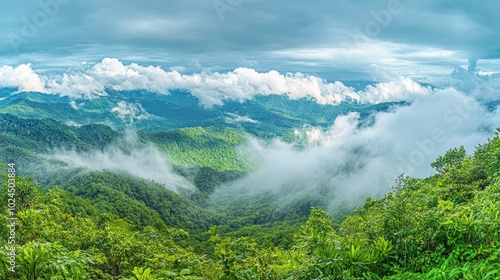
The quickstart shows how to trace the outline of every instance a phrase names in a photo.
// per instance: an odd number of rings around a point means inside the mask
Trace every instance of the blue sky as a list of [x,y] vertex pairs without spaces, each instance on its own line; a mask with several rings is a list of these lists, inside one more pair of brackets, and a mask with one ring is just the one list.
[[107,57],[115,57],[125,63],[161,66],[167,69],[173,66],[188,72],[211,71],[226,71],[245,66],[260,71],[300,72],[314,74],[329,80],[355,80],[369,77],[370,70],[374,67],[414,77],[444,77],[460,65],[466,65],[469,58],[478,58],[480,68],[486,71],[497,71],[500,54],[500,18],[496,15],[500,8],[500,2],[491,0],[481,1],[436,1],[376,0],[372,1],[346,0],[327,1],[199,0],[168,1],[152,0],[145,1],[117,0],[49,0],[31,1],[2,1],[0,32],[4,38],[0,42],[0,53],[5,65],[32,64],[34,69],[65,69],[78,67],[83,62],[96,63]]

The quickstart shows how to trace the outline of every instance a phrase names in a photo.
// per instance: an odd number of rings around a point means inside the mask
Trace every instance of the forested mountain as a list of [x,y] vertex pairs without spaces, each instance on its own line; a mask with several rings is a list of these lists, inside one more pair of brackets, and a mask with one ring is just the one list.
[[[1,151],[0,156],[3,161],[16,161],[31,173],[33,166],[37,166],[48,157],[56,150],[64,149],[84,152],[104,148],[111,145],[121,146],[125,149],[124,133],[116,131],[105,125],[99,124],[92,124],[75,127],[66,125],[52,119],[25,119],[6,114],[0,114],[0,139]],[[185,167],[206,167],[220,171],[231,170],[244,171],[246,162],[238,156],[234,148],[244,142],[244,135],[238,130],[217,126],[205,128],[195,127],[163,132],[140,132],[137,142],[142,143],[152,143],[169,155],[173,163]]]
[[[498,257],[500,253],[500,194],[500,138],[498,133],[468,156],[462,146],[451,150],[431,164],[438,173],[423,179],[400,177],[392,191],[380,199],[369,199],[352,214],[339,223],[334,223],[333,217],[317,207],[311,209],[308,220],[298,226],[282,223],[274,223],[266,234],[276,236],[288,230],[294,234],[289,247],[275,246],[263,240],[270,240],[267,236],[231,237],[216,225],[222,222],[230,224],[224,217],[208,218],[209,212],[197,210],[190,203],[177,200],[157,186],[141,181],[136,183],[129,176],[107,173],[93,173],[68,181],[60,188],[45,188],[28,179],[15,177],[16,191],[12,196],[17,205],[16,224],[17,277],[7,272],[10,247],[1,246],[4,265],[0,271],[3,279],[48,279],[52,277],[64,279],[364,279],[498,279],[500,275]],[[193,235],[172,225],[188,229],[201,219],[203,224],[197,226],[204,231],[213,224],[206,234]],[[2,200],[9,199],[7,174],[2,183]],[[0,233],[5,243],[10,233],[8,227],[2,227]],[[3,204],[1,219],[6,223],[8,218],[7,205]],[[13,173],[15,165],[3,167],[4,172]]]
[[[221,107],[208,109],[199,106],[196,99],[180,92],[165,96],[145,95],[141,92],[115,92],[98,102],[73,108],[69,99],[36,93],[11,94],[7,92],[2,100],[0,119],[0,162],[10,164],[3,167],[2,200],[16,199],[15,247],[3,246],[0,252],[4,260],[0,275],[1,279],[497,279],[500,275],[499,197],[500,139],[498,134],[468,155],[462,146],[451,149],[431,164],[437,173],[424,179],[400,176],[392,190],[384,196],[368,198],[361,206],[331,209],[326,188],[311,189],[297,197],[263,188],[259,191],[261,181],[248,180],[239,188],[230,189],[253,172],[258,158],[254,153],[269,153],[261,147],[251,148],[258,141],[273,144],[280,138],[279,145],[299,151],[315,143],[302,143],[297,128],[322,126],[349,112],[359,112],[361,122],[357,126],[369,126],[372,120],[371,110],[387,110],[400,104],[323,106],[307,100],[283,101],[281,96],[266,96],[242,103],[228,102]],[[148,117],[127,120],[112,113],[113,98],[139,100]],[[11,250],[17,251],[16,274],[8,273]],[[1,220],[8,225],[10,214],[7,204],[3,204]],[[7,245],[11,228],[1,227],[3,245]],[[363,157],[366,147],[360,147],[351,155]],[[14,192],[8,185],[13,179],[16,187]],[[342,165],[348,173],[355,167]],[[98,118],[107,121],[94,124]],[[308,187],[297,183],[296,188]]]
[[351,112],[359,112],[364,119],[372,113],[387,110],[398,103],[367,104],[345,103],[338,105],[321,105],[310,99],[291,100],[285,96],[258,96],[253,100],[248,100],[244,102],[228,101],[222,105],[209,108],[203,107],[196,98],[186,91],[173,91],[168,94],[154,94],[142,91],[108,91],[107,95],[91,101],[72,100],[67,97],[34,92],[26,92],[16,93],[14,89],[2,89],[5,97],[0,99],[0,112],[26,118],[51,118],[66,124],[79,125],[102,123],[117,129],[124,128],[132,123],[136,128],[147,131],[165,131],[180,128],[201,126],[205,127],[223,125],[227,127],[238,128],[260,137],[268,137],[281,136],[291,132],[295,128],[305,125],[316,126],[330,126],[337,116]]

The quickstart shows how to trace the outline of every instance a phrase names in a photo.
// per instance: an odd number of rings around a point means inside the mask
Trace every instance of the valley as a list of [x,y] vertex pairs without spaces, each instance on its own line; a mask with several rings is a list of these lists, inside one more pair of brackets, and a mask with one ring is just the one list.
[[[233,103],[220,108],[204,109],[182,94],[160,97],[170,100],[155,111],[140,93],[122,93],[141,101],[137,108],[144,108],[149,117],[142,119],[133,114],[129,120],[113,115],[112,102],[106,100],[73,109],[66,98],[58,98],[39,93],[6,96],[0,113],[0,162],[16,164],[19,229],[23,254],[35,254],[44,260],[37,273],[86,276],[98,279],[115,279],[134,276],[138,279],[309,279],[329,275],[377,279],[385,275],[426,279],[435,273],[458,273],[463,265],[472,266],[476,275],[497,275],[498,270],[491,258],[498,252],[481,246],[494,246],[498,240],[497,221],[491,220],[497,208],[499,133],[470,155],[459,149],[450,150],[432,164],[439,172],[426,178],[399,177],[387,194],[362,201],[341,199],[328,178],[306,186],[300,181],[272,182],[280,178],[281,171],[264,168],[267,153],[290,153],[305,156],[316,151],[310,139],[315,127],[320,127],[346,113],[358,110],[361,121],[357,127],[370,126],[374,114],[387,112],[405,104],[383,104],[373,107],[346,104],[332,110],[306,100],[291,102],[278,98],[266,98],[246,103]],[[450,227],[473,222],[479,226],[450,232]],[[30,266],[30,258],[20,257],[21,266]],[[362,156],[364,152],[356,148],[351,156]],[[343,174],[353,168],[342,162]],[[107,121],[92,124],[94,118]],[[190,117],[180,114],[191,109]],[[473,257],[470,250],[482,253]],[[53,262],[62,264],[53,268]],[[457,253],[465,257],[454,258]]]

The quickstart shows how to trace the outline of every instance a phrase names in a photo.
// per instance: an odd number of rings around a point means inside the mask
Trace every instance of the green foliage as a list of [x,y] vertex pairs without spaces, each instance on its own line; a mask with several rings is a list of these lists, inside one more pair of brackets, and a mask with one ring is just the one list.
[[[15,229],[16,273],[8,271],[10,229],[5,226],[0,227],[0,279],[305,279],[500,279],[500,139],[498,133],[469,156],[462,147],[450,150],[431,165],[439,172],[431,177],[419,179],[401,176],[393,190],[380,199],[370,198],[337,225],[332,215],[316,206],[319,201],[303,200],[283,210],[274,203],[275,197],[267,194],[249,200],[244,196],[235,197],[234,193],[221,194],[210,203],[203,199],[220,185],[237,178],[244,173],[225,170],[237,165],[220,165],[217,171],[211,163],[206,167],[177,170],[199,186],[196,204],[156,183],[123,174],[108,172],[77,172],[66,175],[61,187],[43,188],[30,178],[15,177],[16,191]],[[7,133],[1,137],[10,143],[2,147],[4,151],[24,151],[27,159],[35,151],[63,143],[86,149],[112,141],[114,133],[103,127],[97,127],[93,140],[74,130],[49,137],[43,132],[29,140],[36,148],[14,147],[21,140],[7,131],[21,129],[21,135],[28,138],[30,125],[57,133],[67,129],[52,121],[5,123],[11,116],[2,116],[0,124]],[[200,147],[231,149],[242,140],[235,131],[218,128],[192,128],[157,137],[158,143],[175,143],[175,137],[199,139]],[[0,213],[0,225],[11,223],[7,206],[3,202]],[[0,198],[4,201],[10,198],[3,175]],[[198,158],[196,165],[204,161]]]
[[[16,260],[16,274],[7,270],[7,240],[8,232],[2,226],[0,255],[2,263],[0,275],[4,279],[112,279],[118,277],[132,277],[134,267],[147,267],[155,271],[147,277],[159,277],[152,279],[185,277],[198,275],[200,279],[211,277],[214,272],[209,267],[208,261],[190,251],[176,245],[174,239],[189,239],[189,235],[186,231],[174,228],[164,227],[159,230],[148,226],[138,231],[131,223],[108,212],[99,212],[85,201],[75,203],[70,200],[82,200],[61,189],[56,188],[43,192],[37,192],[36,199],[25,208],[16,212],[16,250],[18,256]],[[68,208],[66,205],[85,205],[84,212],[86,217],[82,217],[76,208]],[[4,205],[0,217],[2,224],[7,222],[8,214]],[[39,189],[34,184],[17,177],[16,181],[31,185],[30,189]],[[141,275],[145,276],[146,272],[142,270]]]
[[237,279],[280,279],[280,272],[270,264],[276,263],[280,263],[281,260],[277,258],[277,253],[264,250],[259,250],[255,242],[246,238],[241,238],[233,239],[229,237],[224,238],[219,235],[215,226],[209,230],[210,240],[213,244],[214,254],[215,259],[220,266],[222,271],[218,274],[218,279],[230,280]]
[[242,171],[246,171],[248,168],[247,164],[236,149],[237,146],[243,144],[245,140],[241,133],[236,130],[224,127],[216,126],[207,128],[200,127],[184,128],[178,130],[166,132],[156,132],[144,136],[149,140],[157,145],[168,154],[174,163],[186,167],[207,167],[219,171],[231,170]]
[[394,244],[393,252],[394,258],[389,267],[390,274],[398,275],[402,278],[423,279],[494,279],[498,269],[496,262],[500,249],[499,222],[498,218],[500,214],[499,186],[491,167],[495,165],[495,155],[499,149],[498,135],[486,144],[479,147],[472,156],[467,156],[462,148],[450,150],[444,157],[440,157],[432,166],[437,167],[441,174],[425,179],[400,178],[397,188],[380,200],[367,200],[363,206],[358,209],[356,215],[348,217],[343,223],[340,230],[347,236],[361,236],[371,238],[376,235],[381,235]]
[[[275,95],[263,96],[257,96],[252,100],[248,100],[244,102],[225,100],[224,105],[207,108],[200,106],[198,99],[188,92],[173,90],[166,94],[159,95],[141,91],[115,91],[107,89],[107,95],[88,102],[78,104],[78,109],[71,108],[69,97],[63,97],[34,92],[24,92],[12,94],[16,89],[1,89],[6,93],[1,96],[7,98],[0,100],[0,113],[8,113],[18,117],[35,119],[50,118],[65,123],[70,121],[81,125],[104,122],[113,128],[120,129],[125,127],[131,123],[121,119],[110,111],[120,101],[140,104],[151,117],[138,120],[133,124],[136,128],[146,131],[160,131],[191,127],[208,127],[223,124],[230,127],[245,131],[262,138],[282,136],[306,124],[316,126],[330,126],[337,116],[346,114],[350,112],[359,112],[361,117],[365,118],[375,111],[384,111],[389,109],[395,104],[391,103],[377,104],[360,104],[344,103],[332,105],[322,105],[310,99],[291,100],[286,96]],[[247,116],[256,121],[252,122],[243,122],[234,120],[234,116]]]
[[100,212],[109,212],[122,218],[126,218],[139,228],[146,226],[153,226],[159,228],[166,226],[164,225],[180,228],[194,232],[206,231],[214,223],[218,220],[217,215],[212,213],[197,206],[185,198],[167,189],[162,185],[145,180],[136,178],[126,174],[120,174],[108,172],[91,172],[76,176],[61,184],[62,188],[76,195],[90,200]]
[[[15,200],[15,207],[17,211],[25,210],[30,208],[35,202],[40,189],[36,183],[30,177],[26,180],[21,177],[15,177],[14,180],[15,191],[13,194],[7,191],[8,189],[8,177],[6,175],[2,175],[2,181],[0,189],[0,197],[1,201],[6,202],[9,198]],[[5,209],[7,204],[3,204]]]
[[134,275],[137,280],[152,280],[157,279],[151,274],[151,270],[148,268],[145,269],[143,268],[134,267],[134,272],[133,270]]
[[466,151],[464,147],[462,146],[459,148],[454,148],[446,152],[444,156],[439,156],[436,160],[435,162],[431,163],[431,167],[434,167],[438,172],[443,173],[445,170],[445,168],[455,165],[461,162],[465,159],[466,155]]
[[30,242],[24,245],[17,259],[19,263],[19,268],[21,279],[38,279],[51,277],[51,279],[65,279],[69,278],[74,279],[86,279],[85,266],[91,262],[90,258],[86,253],[82,253],[78,250],[71,252],[67,252],[65,248],[55,243],[47,243],[43,244],[36,242]]
[[105,125],[99,124],[91,124],[85,125],[79,127],[73,128],[74,133],[76,137],[88,145],[93,146],[91,147],[101,148],[111,144],[119,138],[120,134],[109,127]]
[[0,131],[4,132],[0,135],[3,141],[4,136],[6,141],[1,146],[6,146],[9,144],[16,147],[25,148],[33,151],[44,152],[49,148],[54,148],[73,147],[77,149],[86,149],[87,145],[76,137],[72,131],[66,126],[56,121],[49,119],[42,120],[30,119],[22,119],[6,114],[0,114]]

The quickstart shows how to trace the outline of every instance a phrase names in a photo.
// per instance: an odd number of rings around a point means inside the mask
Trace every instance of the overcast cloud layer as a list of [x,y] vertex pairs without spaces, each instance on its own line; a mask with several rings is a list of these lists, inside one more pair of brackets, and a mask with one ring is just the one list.
[[469,58],[480,58],[495,71],[500,70],[497,64],[499,57],[500,19],[496,14],[500,7],[500,2],[492,0],[478,1],[425,0],[421,1],[391,0],[362,1],[356,0],[321,1],[205,0],[170,1],[156,0],[145,1],[119,0],[104,1],[48,0],[34,1],[22,0],[2,2],[0,32],[4,38],[0,42],[0,54],[8,65],[31,63],[41,68],[62,69],[79,66],[82,61],[98,62],[104,57],[116,57],[128,64],[132,62],[165,67],[180,66],[184,71],[197,72],[206,69],[225,72],[240,67],[253,68],[260,72],[269,71],[315,73],[326,79],[358,79],[366,74],[371,64],[405,75],[421,76],[422,72],[440,77],[457,66],[464,65]]

